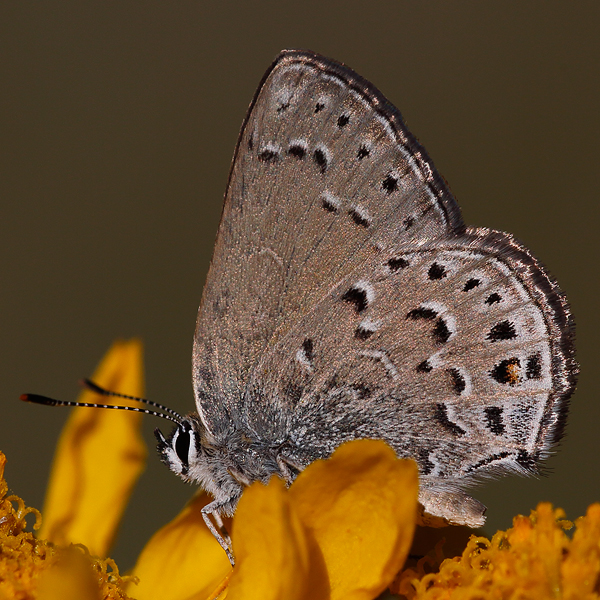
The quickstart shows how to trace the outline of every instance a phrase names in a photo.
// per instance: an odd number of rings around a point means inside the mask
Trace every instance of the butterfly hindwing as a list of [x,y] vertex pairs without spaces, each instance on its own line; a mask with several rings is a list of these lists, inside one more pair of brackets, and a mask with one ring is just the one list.
[[378,254],[332,288],[264,357],[254,374],[246,399],[248,425],[259,437],[285,444],[291,463],[303,465],[327,456],[342,442],[362,437],[384,439],[401,455],[418,461],[425,495],[452,488],[454,493],[479,478],[508,472],[533,473],[561,435],[576,368],[573,361],[570,315],[561,293],[530,253],[509,235],[482,229],[410,251],[404,250]]

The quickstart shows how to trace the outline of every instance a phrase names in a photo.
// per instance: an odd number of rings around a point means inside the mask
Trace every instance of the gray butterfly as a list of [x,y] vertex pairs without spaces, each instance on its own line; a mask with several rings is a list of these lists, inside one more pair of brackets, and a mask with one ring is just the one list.
[[161,457],[181,478],[198,482],[215,498],[204,510],[206,523],[232,559],[228,538],[222,530],[221,515],[232,515],[245,485],[277,474],[289,483],[312,461],[329,456],[340,443],[358,438],[384,439],[400,456],[417,460],[421,479],[420,501],[426,522],[428,516],[474,527],[483,525],[485,506],[462,491],[483,477],[511,473],[532,474],[561,437],[578,369],[573,357],[573,326],[569,308],[556,284],[526,248],[504,232],[464,227],[458,206],[427,155],[403,123],[401,116],[378,90],[347,67],[309,52],[283,51],[264,76],[244,122],[236,148],[215,249],[198,316],[193,353],[193,378],[197,412],[184,418],[167,439],[157,430]]

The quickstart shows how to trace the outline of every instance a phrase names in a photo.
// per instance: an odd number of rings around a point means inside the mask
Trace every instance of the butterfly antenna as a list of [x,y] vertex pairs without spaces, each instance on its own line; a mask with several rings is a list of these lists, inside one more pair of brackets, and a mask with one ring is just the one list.
[[63,401],[36,394],[24,394],[20,396],[21,400],[27,402],[50,406],[61,406],[78,407],[99,408],[132,411],[159,417],[169,420],[179,425],[184,420],[178,413],[159,404],[144,399],[111,392],[99,387],[91,381],[85,380],[85,385],[91,390],[104,395],[115,396],[142,402],[164,410],[170,414],[165,414],[157,411],[135,407],[94,403],[88,403],[73,401]]
[[92,391],[101,395],[121,398],[135,401],[152,406],[169,414],[181,421],[183,420],[183,417],[175,411],[158,403],[142,398],[119,393],[105,389],[95,383],[89,379],[85,378],[80,381],[80,384]]

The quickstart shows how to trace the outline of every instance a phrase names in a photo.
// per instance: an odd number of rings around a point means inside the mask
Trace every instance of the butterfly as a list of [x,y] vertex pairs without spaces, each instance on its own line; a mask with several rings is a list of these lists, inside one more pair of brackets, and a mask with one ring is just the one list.
[[235,152],[214,251],[198,314],[193,347],[193,384],[197,411],[184,417],[161,407],[177,425],[168,437],[156,430],[161,459],[184,480],[197,482],[215,499],[202,510],[206,523],[233,562],[230,539],[223,527],[222,516],[232,515],[245,486],[278,475],[290,484],[309,463],[329,456],[341,443],[358,438],[383,439],[402,457],[412,457],[419,466],[422,519],[476,527],[483,524],[485,507],[464,491],[480,479],[507,473],[534,474],[562,435],[577,373],[573,343],[573,320],[564,295],[530,251],[505,232],[464,226],[458,206],[427,154],[407,128],[398,110],[371,84],[344,65],[307,51],[283,50],[263,77],[242,127]]

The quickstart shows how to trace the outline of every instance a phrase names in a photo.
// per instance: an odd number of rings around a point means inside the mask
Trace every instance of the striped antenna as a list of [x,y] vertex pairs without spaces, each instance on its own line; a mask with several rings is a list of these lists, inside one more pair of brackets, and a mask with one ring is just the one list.
[[179,425],[183,422],[183,417],[175,411],[157,403],[145,399],[109,391],[102,388],[89,380],[85,379],[81,383],[90,390],[102,395],[117,397],[136,401],[153,406],[164,411],[166,414],[153,410],[127,406],[102,404],[98,403],[88,403],[73,401],[63,401],[36,394],[24,394],[20,396],[21,400],[27,402],[50,406],[63,406],[78,407],[99,408],[132,411],[159,417],[169,420]]
[[175,411],[158,403],[143,398],[122,394],[105,389],[88,379],[86,378],[80,381],[81,385],[98,394],[107,396],[118,397],[135,401],[152,406],[165,412],[171,415],[180,421],[182,421],[183,417]]

